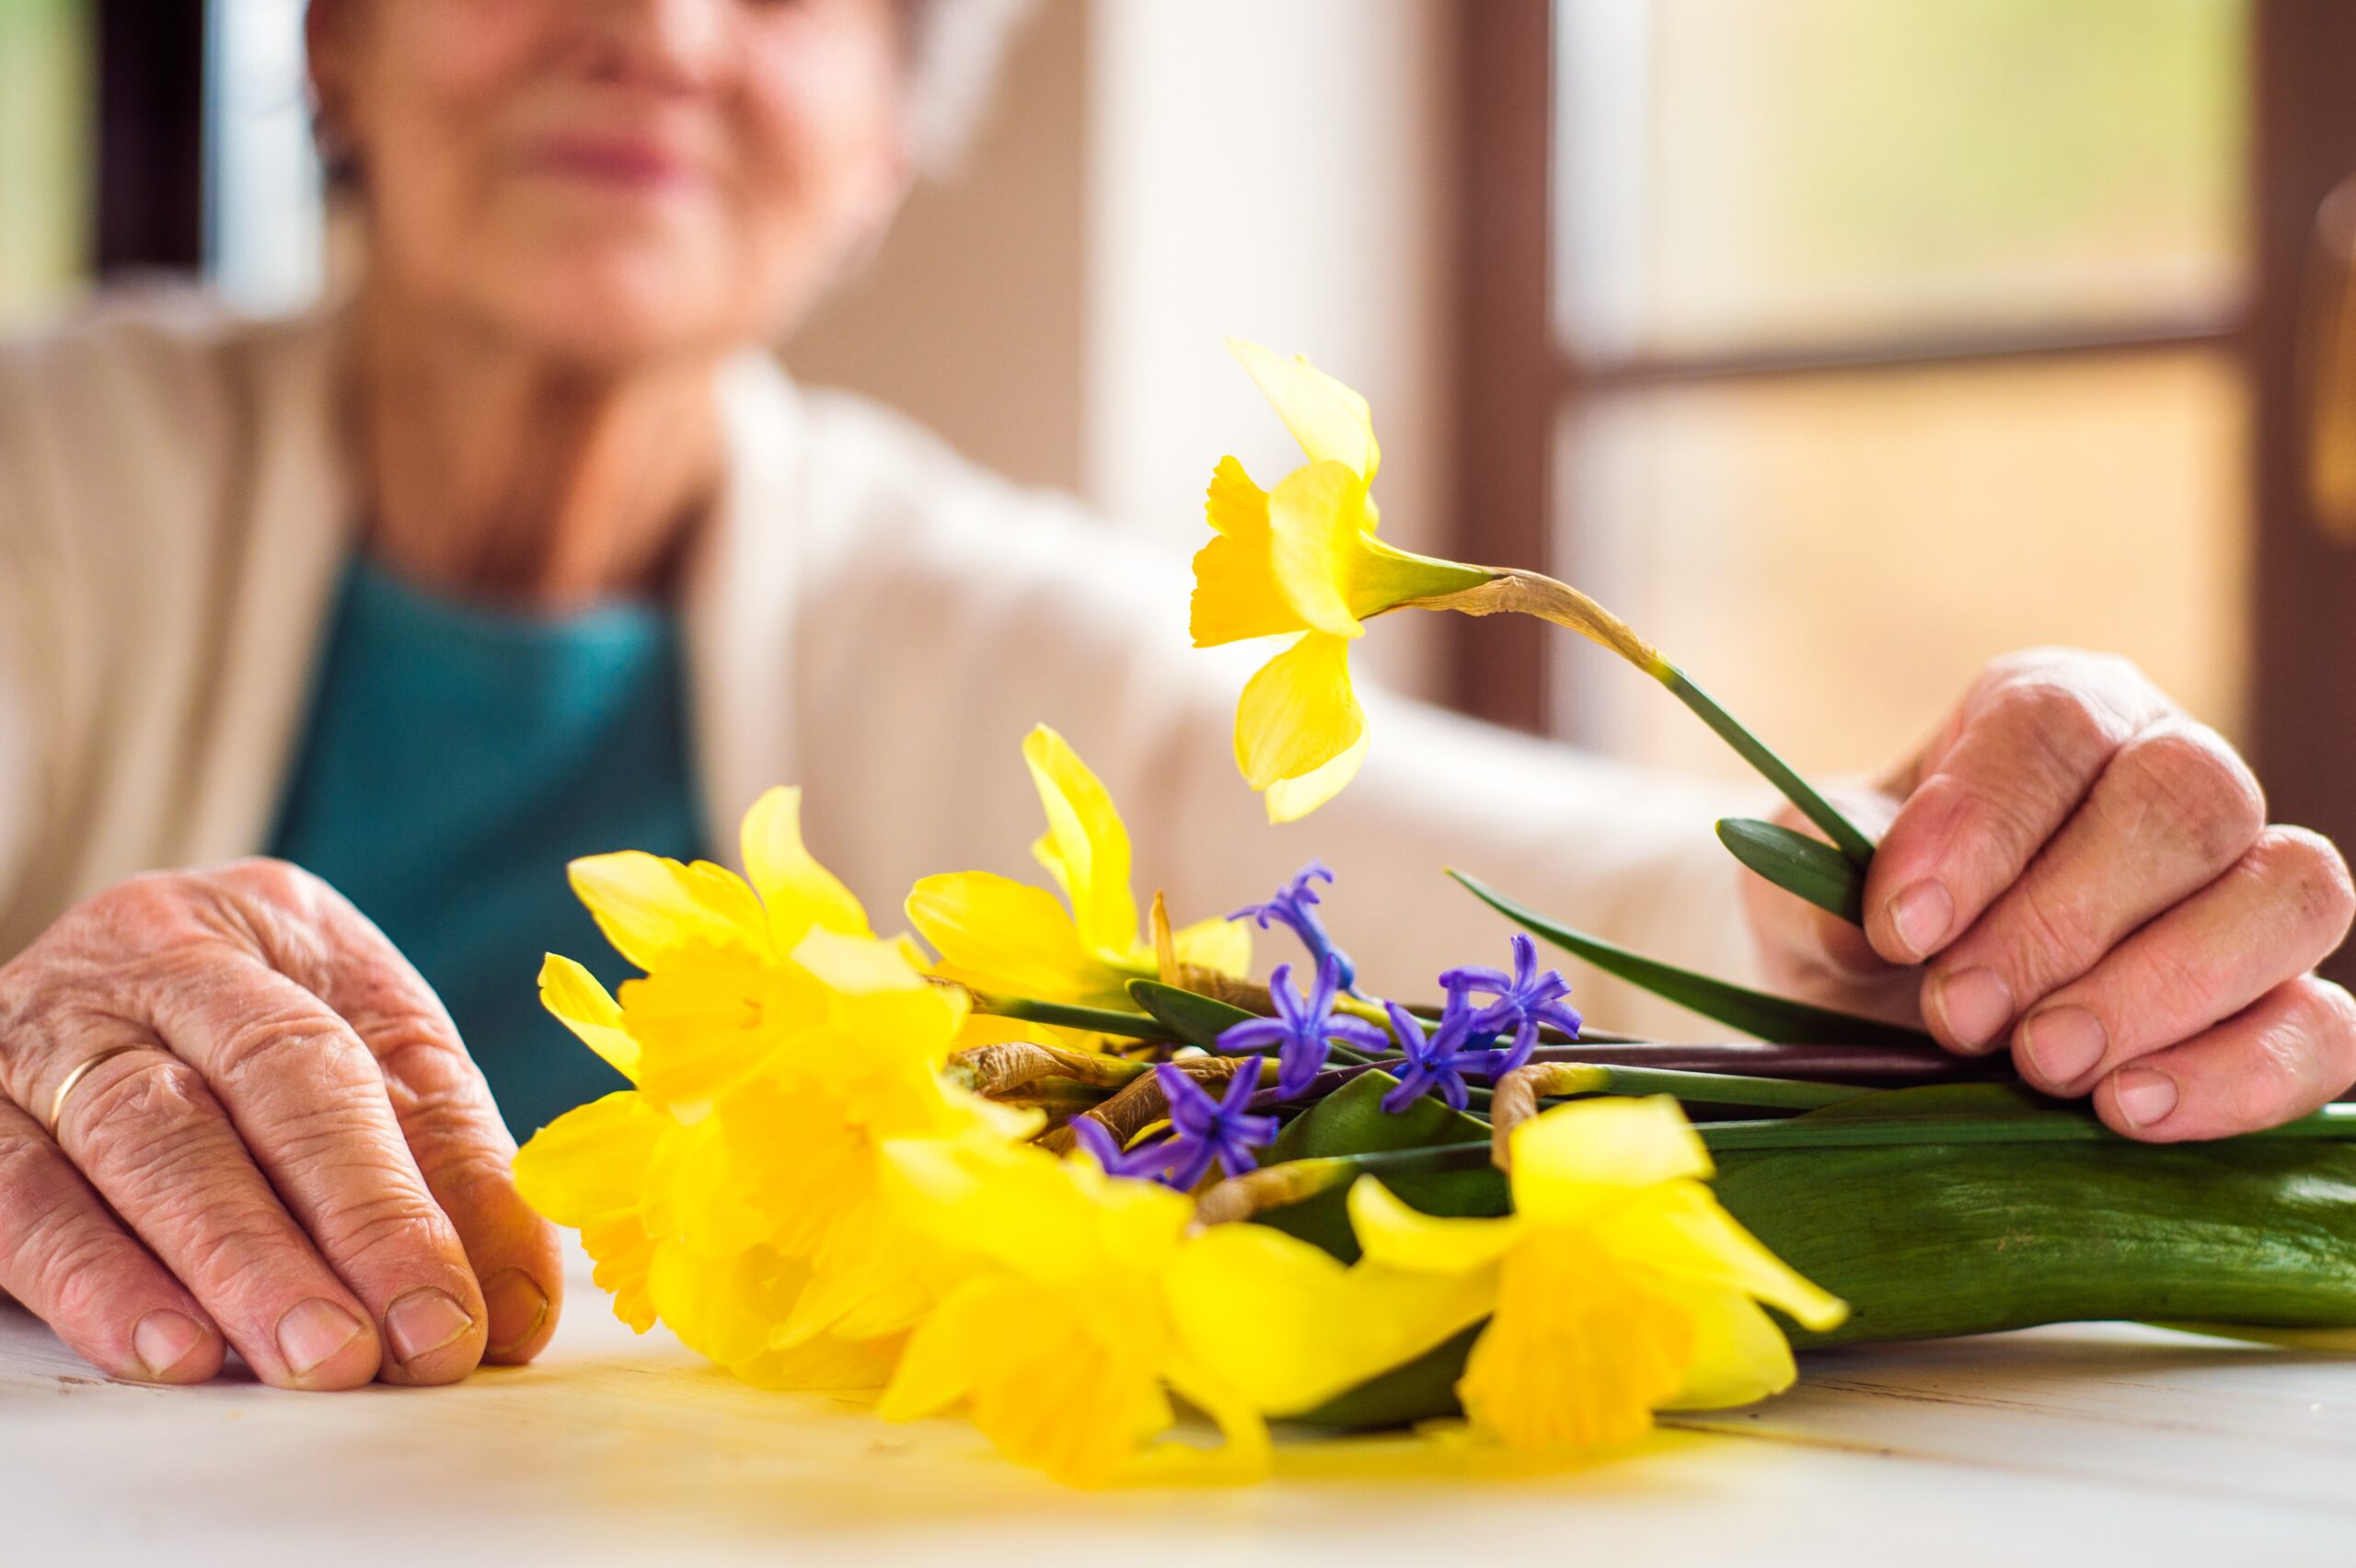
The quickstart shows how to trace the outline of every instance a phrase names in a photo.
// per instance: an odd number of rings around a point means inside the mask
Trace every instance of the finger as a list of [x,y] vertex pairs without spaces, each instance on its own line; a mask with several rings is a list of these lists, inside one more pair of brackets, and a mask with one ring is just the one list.
[[488,1313],[486,1360],[526,1362],[542,1350],[554,1331],[562,1298],[562,1257],[554,1228],[524,1201],[512,1176],[515,1146],[482,1078],[437,997],[387,938],[351,904],[312,878],[306,888],[274,890],[273,907],[296,904],[304,913],[299,928],[324,940],[281,940],[281,924],[267,918],[257,927],[269,957],[347,1021],[379,1066],[399,1131],[433,1197],[458,1234]]
[[2338,947],[2348,932],[2356,900],[2346,864],[2328,842],[2303,829],[2269,828],[2225,874],[2129,939],[2085,976],[2054,992],[2025,1019],[2014,1044],[2022,1076],[2050,1093],[2076,1096],[2115,1068],[2204,1031],[2313,967]]
[[314,994],[252,957],[207,954],[202,978],[159,979],[141,999],[157,1033],[202,1073],[257,1163],[323,1256],[381,1328],[386,1381],[442,1384],[463,1378],[479,1363],[486,1335],[484,1302],[456,1232],[427,1187],[394,1116],[375,1059],[344,1020]]
[[1973,925],[2075,810],[2115,752],[2133,734],[2166,711],[2156,693],[2125,662],[2039,654],[1998,669],[1967,701],[1964,714],[1921,768],[1921,779],[1879,844],[1866,881],[1866,932],[1877,951],[1894,963],[1927,961]]
[[[58,1146],[171,1272],[187,1286],[257,1375],[278,1387],[316,1389],[354,1388],[376,1378],[383,1354],[369,1315],[282,1205],[196,1067],[157,1046],[112,1055],[85,1075],[64,1107],[55,1134]],[[115,1042],[85,1040],[92,1054]]]
[[2184,1043],[2147,1055],[2102,1079],[2092,1099],[2100,1117],[2115,1130],[2144,1141],[2164,1143],[2232,1136],[2272,1126],[2314,1112],[2356,1084],[2356,1000],[2336,985],[2307,974],[2277,986],[2253,1006]]
[[46,1133],[17,1106],[0,1101],[0,1289],[25,1305],[86,1360],[113,1378],[149,1382],[194,1383],[217,1374],[225,1350],[222,1336],[196,1298],[129,1234]]
[[[1923,990],[1925,1020],[1949,1047],[1969,1052],[1995,1048],[2020,1017],[2053,989],[2092,970],[2126,936],[2217,878],[2256,842],[2264,825],[2264,797],[2246,766],[2213,730],[2171,719],[2145,728],[2113,753],[2083,804],[1986,913],[1938,957]],[[2269,977],[2269,984],[2308,966],[2311,959]]]

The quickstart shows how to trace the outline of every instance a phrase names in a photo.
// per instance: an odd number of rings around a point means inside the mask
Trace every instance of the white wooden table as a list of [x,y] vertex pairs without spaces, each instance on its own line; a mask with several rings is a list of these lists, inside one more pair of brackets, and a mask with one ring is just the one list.
[[1285,1447],[1276,1480],[1254,1489],[1072,1493],[1001,1462],[961,1423],[895,1427],[827,1398],[765,1393],[733,1383],[662,1334],[633,1338],[583,1278],[560,1334],[537,1366],[489,1371],[455,1389],[298,1396],[240,1381],[167,1390],[107,1383],[18,1309],[0,1304],[0,1568],[118,1562],[627,1564],[943,1562],[1207,1568],[1336,1562],[1453,1564],[1831,1562],[1907,1565],[1996,1561],[2356,1564],[2356,1358],[2248,1348],[2115,1324],[1812,1355],[1801,1389],[1763,1409],[1686,1423],[1630,1457],[1576,1471],[1519,1467],[1498,1454],[1401,1436]]

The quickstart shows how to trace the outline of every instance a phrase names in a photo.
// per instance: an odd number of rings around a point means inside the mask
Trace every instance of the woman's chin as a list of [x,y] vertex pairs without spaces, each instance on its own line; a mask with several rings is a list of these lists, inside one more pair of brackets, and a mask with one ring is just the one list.
[[518,338],[557,359],[611,368],[678,357],[722,352],[759,335],[759,326],[732,308],[737,292],[693,271],[664,266],[586,264],[578,257],[520,271],[503,287],[491,290],[490,313]]

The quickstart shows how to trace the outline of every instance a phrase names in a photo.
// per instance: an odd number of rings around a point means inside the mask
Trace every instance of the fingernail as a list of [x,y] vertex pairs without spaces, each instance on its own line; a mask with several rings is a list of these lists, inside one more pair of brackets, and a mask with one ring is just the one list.
[[551,1304],[546,1292],[533,1277],[519,1268],[505,1268],[482,1284],[490,1328],[489,1350],[495,1355],[510,1351],[536,1337],[545,1321]]
[[472,1318],[451,1296],[435,1287],[417,1287],[398,1297],[385,1313],[385,1327],[395,1355],[404,1365],[447,1345],[464,1335],[474,1326]]
[[2047,1082],[2060,1089],[2084,1077],[2098,1064],[2107,1050],[2107,1035],[2102,1024],[2087,1009],[2067,1005],[2035,1013],[2024,1025],[2024,1045],[2035,1069]]
[[144,1316],[134,1327],[132,1345],[148,1378],[161,1380],[202,1343],[205,1335],[198,1324],[187,1316],[171,1309],[156,1309]]
[[2167,1117],[2177,1106],[2179,1096],[2177,1085],[2168,1075],[2153,1069],[2137,1068],[2122,1072],[2117,1079],[2116,1101],[2121,1117],[2133,1128],[2146,1128]]
[[1890,921],[1900,941],[1916,962],[1929,955],[1946,936],[1953,920],[1954,907],[1951,896],[1941,882],[1928,880],[1913,884],[1897,895],[1890,905]]
[[1988,968],[1973,968],[1945,977],[1934,985],[1933,1002],[1953,1042],[1961,1049],[1979,1052],[1989,1045],[2013,1016],[2014,1001],[2009,986],[2001,974]]
[[363,1332],[363,1325],[350,1314],[333,1303],[321,1298],[309,1298],[290,1309],[283,1317],[275,1332],[280,1350],[292,1373],[304,1377],[338,1354]]

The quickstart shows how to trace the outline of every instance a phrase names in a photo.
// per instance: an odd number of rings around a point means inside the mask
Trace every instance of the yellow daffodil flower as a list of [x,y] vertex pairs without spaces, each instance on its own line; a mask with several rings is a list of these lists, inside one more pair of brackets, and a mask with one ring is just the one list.
[[1546,1112],[1511,1135],[1513,1216],[1496,1219],[1432,1217],[1408,1208],[1372,1178],[1361,1178],[1349,1193],[1351,1218],[1368,1262],[1392,1270],[1472,1281],[1478,1306],[1462,1322],[1491,1313],[1457,1389],[1472,1425],[1519,1447],[1590,1449],[1623,1444],[1648,1431],[1656,1410],[1719,1408],[1750,1402],[1789,1387],[1797,1375],[1786,1340],[1759,1303],[1772,1303],[1811,1329],[1826,1330],[1844,1319],[1847,1308],[1782,1263],[1725,1212],[1702,1182],[1713,1172],[1706,1150],[1671,1098],[1580,1101]]
[[[1169,1286],[1174,1263],[1201,1240],[1186,1235],[1192,1203],[1160,1184],[1110,1177],[1083,1155],[1060,1159],[1034,1147],[965,1142],[894,1143],[886,1152],[899,1202],[936,1245],[964,1256],[969,1271],[914,1331],[879,1408],[885,1419],[910,1420],[962,1404],[975,1424],[1010,1458],[1074,1484],[1096,1484],[1167,1466],[1216,1479],[1248,1479],[1265,1471],[1269,1453],[1265,1424],[1244,1392],[1212,1370],[1204,1354],[1208,1338],[1258,1332],[1252,1322],[1175,1309]],[[1172,1392],[1216,1422],[1226,1446],[1207,1462],[1188,1451],[1161,1448],[1138,1470],[1138,1454],[1175,1423]],[[1268,1232],[1279,1250],[1332,1262],[1307,1244]]]
[[1191,627],[1196,647],[1278,635],[1296,638],[1249,680],[1239,702],[1235,736],[1236,761],[1250,787],[1264,793],[1271,821],[1295,821],[1332,799],[1358,771],[1369,747],[1366,720],[1350,681],[1347,649],[1370,617],[1399,608],[1533,615],[1579,633],[1660,682],[1791,801],[1858,867],[1871,859],[1872,841],[1685,674],[1611,612],[1579,590],[1532,571],[1453,562],[1399,550],[1377,539],[1378,511],[1369,492],[1380,463],[1369,405],[1359,394],[1299,358],[1288,361],[1254,344],[1230,340],[1229,345],[1300,444],[1308,462],[1264,491],[1231,455],[1216,465],[1206,499],[1212,538],[1195,557]]
[[1219,461],[1208,488],[1207,513],[1215,537],[1195,556],[1191,631],[1196,647],[1281,634],[1297,638],[1248,682],[1239,707],[1235,740],[1237,762],[1251,787],[1265,793],[1271,821],[1294,821],[1332,798],[1357,772],[1369,747],[1365,719],[1350,682],[1347,644],[1364,633],[1363,620],[1400,606],[1469,592],[1496,576],[1488,569],[1424,557],[1394,548],[1375,537],[1380,515],[1369,491],[1380,463],[1369,409],[1362,396],[1300,359],[1287,360],[1257,345],[1230,340],[1229,345],[1300,444],[1309,462],[1264,491],[1232,455]]
[[579,1228],[619,1316],[641,1332],[658,1316],[694,1348],[755,1382],[794,1387],[880,1387],[900,1336],[930,1303],[940,1282],[881,1202],[876,1151],[885,1138],[1025,1136],[1035,1122],[953,1089],[939,1075],[967,1013],[964,995],[928,983],[905,943],[875,939],[857,901],[803,847],[794,791],[775,790],[757,801],[744,821],[743,852],[751,884],[722,868],[621,853],[574,862],[572,882],[611,941],[647,974],[623,984],[618,1002],[578,963],[551,954],[542,973],[543,1003],[635,1087],[564,1115],[537,1135],[517,1156],[518,1186],[541,1213]]
[[[1022,748],[1047,819],[1048,830],[1033,847],[1033,854],[1062,891],[1069,908],[1045,890],[983,870],[929,876],[917,882],[906,905],[909,920],[942,957],[934,973],[988,995],[1015,996],[1064,1004],[1135,1010],[1126,988],[1130,979],[1157,977],[1156,950],[1140,934],[1138,908],[1132,888],[1130,838],[1108,790],[1059,734],[1043,725],[1028,734]],[[1227,919],[1207,919],[1173,933],[1178,962],[1235,977],[1248,972],[1251,949],[1248,928]]]

